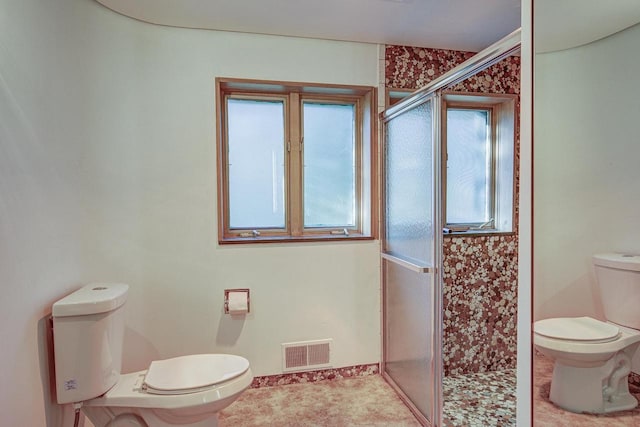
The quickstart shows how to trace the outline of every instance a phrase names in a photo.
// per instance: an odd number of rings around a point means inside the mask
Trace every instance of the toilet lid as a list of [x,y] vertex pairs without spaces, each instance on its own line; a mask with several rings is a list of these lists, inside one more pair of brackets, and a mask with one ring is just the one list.
[[150,364],[144,380],[147,392],[154,394],[184,394],[202,391],[212,386],[239,376],[246,372],[249,367],[249,361],[239,356],[223,354],[198,354],[178,357],[164,360],[154,361]]
[[566,340],[589,342],[606,342],[611,341],[617,338],[620,332],[618,327],[589,317],[578,317],[574,318],[556,318],[546,319],[535,322],[534,327],[534,332],[538,334],[551,338]]

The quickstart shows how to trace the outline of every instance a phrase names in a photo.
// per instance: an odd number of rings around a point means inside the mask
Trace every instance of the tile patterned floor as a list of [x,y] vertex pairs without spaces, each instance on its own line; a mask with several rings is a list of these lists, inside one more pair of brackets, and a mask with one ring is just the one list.
[[[533,421],[534,427],[623,427],[640,426],[640,406],[633,410],[603,415],[576,414],[561,409],[549,401],[549,394],[553,368],[553,361],[536,352],[534,360]],[[640,376],[631,374],[629,385],[630,392],[640,400]]]
[[[306,427],[345,427],[360,426],[383,427],[416,427],[421,426],[396,394],[379,374],[362,377],[339,380],[329,380],[305,384],[297,384],[249,389],[232,405],[220,414],[220,427],[256,427],[261,426]],[[515,426],[515,370],[472,375],[445,379],[443,392],[449,398],[444,407],[445,418],[443,424],[448,427],[466,427]]]
[[322,381],[305,384],[297,384],[249,389],[233,404],[220,413],[219,427],[262,427],[267,426],[298,427],[343,427],[360,426],[383,427],[389,426],[406,427],[419,427],[420,425],[410,411],[379,374],[365,377]]
[[515,368],[503,371],[482,373],[445,377],[443,381],[444,414],[443,419],[444,426],[457,427],[467,426],[472,427],[504,427],[516,425],[516,400],[515,396],[516,382],[516,373]]

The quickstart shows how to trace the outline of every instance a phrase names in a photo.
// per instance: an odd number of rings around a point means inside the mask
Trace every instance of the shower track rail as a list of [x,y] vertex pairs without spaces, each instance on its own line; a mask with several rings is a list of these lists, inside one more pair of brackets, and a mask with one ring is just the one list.
[[382,114],[382,119],[384,123],[419,104],[438,91],[452,86],[482,71],[507,57],[512,55],[520,50],[521,42],[521,28],[519,28],[503,38],[452,69],[423,87],[415,91],[399,102],[386,110]]

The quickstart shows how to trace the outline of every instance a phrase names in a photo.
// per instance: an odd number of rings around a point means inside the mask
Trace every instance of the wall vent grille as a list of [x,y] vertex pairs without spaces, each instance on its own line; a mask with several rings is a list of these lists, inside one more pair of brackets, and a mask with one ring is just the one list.
[[325,339],[323,340],[285,343],[281,344],[282,348],[283,362],[283,372],[303,371],[319,369],[331,367],[331,351],[332,339]]

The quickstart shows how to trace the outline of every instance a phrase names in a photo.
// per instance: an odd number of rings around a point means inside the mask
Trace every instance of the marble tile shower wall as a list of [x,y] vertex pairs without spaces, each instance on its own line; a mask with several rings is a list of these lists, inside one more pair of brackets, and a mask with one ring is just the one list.
[[[458,375],[516,368],[517,263],[518,239],[517,233],[513,235],[487,236],[444,236],[444,288],[443,292],[444,320],[444,365],[445,375]],[[474,55],[470,52],[389,45],[385,49],[385,87],[396,89],[418,89]],[[520,57],[508,57],[481,73],[456,85],[452,91],[510,94],[520,95]],[[517,125],[515,153],[519,153],[519,125]],[[516,175],[516,195],[515,206],[518,206],[518,189],[519,179]],[[516,154],[516,172],[520,155]],[[516,209],[516,231],[518,214]],[[516,107],[519,113],[519,100]]]

